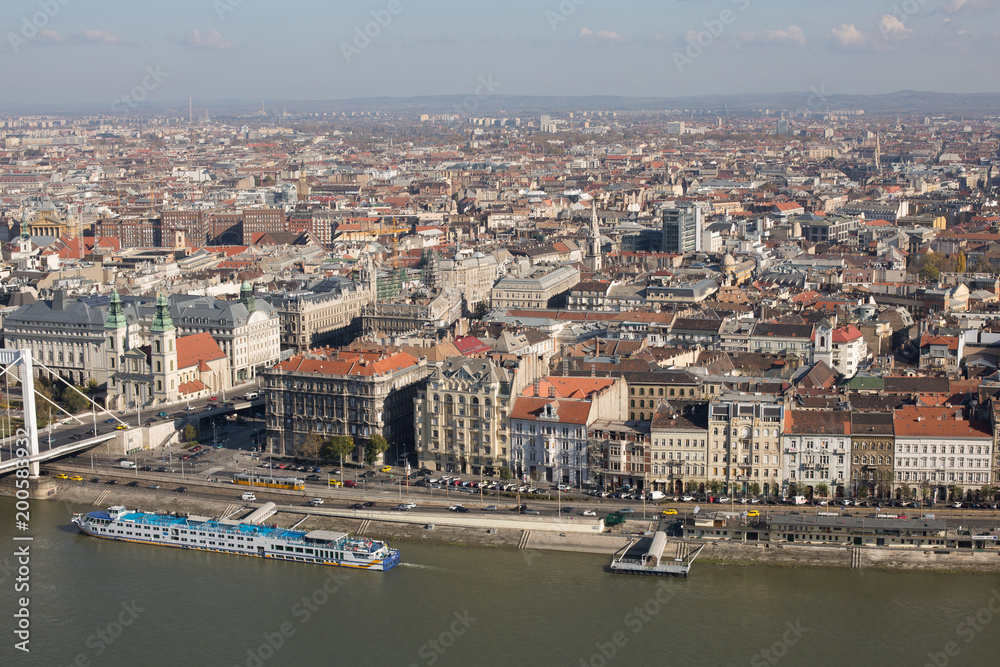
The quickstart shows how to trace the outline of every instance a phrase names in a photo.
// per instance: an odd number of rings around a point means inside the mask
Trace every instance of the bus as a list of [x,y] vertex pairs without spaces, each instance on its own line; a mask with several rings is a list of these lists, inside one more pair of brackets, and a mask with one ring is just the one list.
[[239,485],[270,488],[304,491],[304,481],[300,479],[288,477],[264,477],[256,475],[246,474],[237,474],[233,476],[233,483]]

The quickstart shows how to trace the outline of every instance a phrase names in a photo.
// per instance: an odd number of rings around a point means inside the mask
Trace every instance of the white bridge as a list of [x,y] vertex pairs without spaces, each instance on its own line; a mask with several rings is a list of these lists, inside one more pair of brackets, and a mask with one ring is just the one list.
[[[30,477],[38,477],[40,462],[68,455],[88,448],[114,438],[118,433],[100,434],[68,444],[41,451],[39,447],[33,370],[35,365],[30,349],[12,350],[0,349],[0,366],[9,383],[12,377],[11,369],[19,366],[24,426],[0,443],[0,452],[10,456],[0,456],[0,475],[12,472],[18,468],[28,467]],[[36,363],[39,367],[49,373],[55,381],[62,382],[85,398],[91,405],[96,418],[97,411],[108,415],[122,424],[126,424],[42,364]],[[79,417],[73,415],[43,395],[39,395],[67,417],[85,423]]]

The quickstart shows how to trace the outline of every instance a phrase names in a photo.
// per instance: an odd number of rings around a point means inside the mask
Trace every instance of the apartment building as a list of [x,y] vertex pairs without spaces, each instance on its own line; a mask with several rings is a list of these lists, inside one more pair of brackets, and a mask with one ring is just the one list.
[[418,389],[414,409],[416,454],[419,465],[430,470],[474,476],[499,474],[499,469],[509,467],[508,417],[511,403],[512,371],[496,365],[492,360],[451,356],[433,372],[425,388]]

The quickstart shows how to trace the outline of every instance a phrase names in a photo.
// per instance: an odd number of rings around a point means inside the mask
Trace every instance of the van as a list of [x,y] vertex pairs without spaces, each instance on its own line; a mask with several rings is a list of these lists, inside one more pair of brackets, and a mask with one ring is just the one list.
[[126,460],[122,460],[119,464],[121,468],[128,469],[136,469],[136,464],[132,461]]
[[247,491],[242,494],[241,499],[245,501],[256,501],[256,497],[254,493]]
[[801,495],[793,496],[793,505],[802,505],[806,504],[806,497]]
[[664,497],[664,493],[662,491],[654,490],[647,493],[647,500],[652,501],[659,500]]
[[258,398],[259,398],[259,392],[249,392],[251,393],[247,393],[244,397],[245,400],[254,400]]

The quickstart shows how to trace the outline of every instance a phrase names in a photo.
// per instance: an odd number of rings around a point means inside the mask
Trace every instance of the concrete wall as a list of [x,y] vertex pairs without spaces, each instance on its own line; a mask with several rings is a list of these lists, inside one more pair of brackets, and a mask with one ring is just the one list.
[[[843,547],[782,544],[738,543],[712,541],[702,553],[700,560],[728,563],[747,563],[774,566],[852,567],[852,547]],[[970,572],[1000,572],[1000,551],[979,552],[951,550],[916,549],[910,550],[869,547],[860,547],[862,569],[868,567],[884,569],[956,570]],[[693,544],[705,543],[693,540]]]

